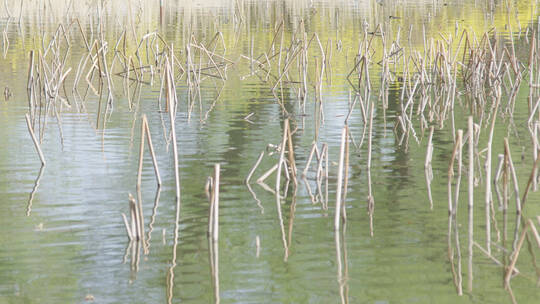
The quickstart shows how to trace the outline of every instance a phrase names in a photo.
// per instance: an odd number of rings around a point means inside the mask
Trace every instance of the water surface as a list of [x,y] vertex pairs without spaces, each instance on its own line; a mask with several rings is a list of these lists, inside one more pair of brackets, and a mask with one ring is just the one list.
[[[466,175],[462,184],[458,216],[464,296],[457,295],[448,254],[447,170],[453,147],[453,134],[449,120],[442,129],[435,121],[432,194],[433,207],[428,199],[424,168],[428,131],[415,119],[418,141],[411,137],[405,145],[395,128],[402,85],[398,78],[389,88],[389,106],[384,111],[378,101],[373,122],[371,175],[375,205],[371,226],[368,212],[367,141],[358,149],[351,144],[348,189],[346,198],[347,222],[336,235],[333,226],[341,128],[349,110],[348,97],[353,87],[346,81],[365,27],[374,32],[378,23],[394,39],[399,30],[401,45],[421,51],[424,38],[455,37],[465,29],[480,37],[494,26],[503,40],[513,33],[518,54],[525,63],[528,51],[526,27],[537,28],[538,9],[534,1],[521,1],[507,6],[487,1],[415,1],[242,1],[208,1],[188,5],[166,4],[160,16],[159,5],[145,2],[68,5],[60,1],[25,3],[19,25],[19,3],[8,3],[11,12],[0,12],[0,28],[5,33],[0,68],[0,88],[8,88],[13,96],[0,102],[0,226],[0,303],[49,303],[94,301],[98,303],[206,303],[215,301],[218,294],[221,303],[489,303],[512,302],[509,293],[502,287],[504,271],[475,247],[472,261],[473,281],[469,288],[467,240]],[[179,58],[184,58],[190,36],[207,44],[219,30],[226,50],[220,45],[217,50],[234,63],[227,70],[227,81],[208,77],[201,84],[201,109],[198,102],[190,112],[185,78],[179,78],[176,88],[179,100],[176,124],[181,192],[181,206],[177,245],[174,238],[176,208],[172,151],[168,113],[159,110],[160,75],[141,83],[113,75],[112,108],[106,107],[107,101],[88,90],[84,78],[79,84],[79,96],[71,91],[77,67],[87,51],[78,26],[68,28],[70,47],[59,39],[71,72],[66,81],[68,101],[60,108],[61,126],[54,115],[49,115],[41,146],[48,164],[42,169],[23,116],[29,111],[27,89],[29,51],[43,52],[61,23],[67,27],[77,18],[90,42],[102,31],[108,46],[107,63],[112,64],[114,47],[122,33],[127,36],[127,53],[134,55],[138,42],[145,33],[156,31],[171,45]],[[321,88],[325,122],[318,121],[315,84],[319,47],[311,48],[308,97],[305,111],[298,105],[297,86],[287,85],[277,91],[289,116],[282,109],[271,90],[273,82],[264,82],[264,74],[252,76],[250,63],[242,55],[266,53],[282,20],[286,43],[300,27],[319,36],[322,46],[332,50],[331,65]],[[252,182],[252,194],[243,182],[261,151],[272,152],[280,144],[286,116],[291,120],[298,171],[304,170],[313,140],[329,145],[330,160],[327,211],[320,202],[313,203],[309,191],[316,192],[315,170],[297,186],[289,185],[286,197],[277,205],[275,195]],[[136,251],[137,243],[129,244],[120,213],[128,213],[128,193],[136,194],[141,116],[146,113],[164,186],[157,188],[150,156],[145,152],[141,191],[146,233],[150,236],[148,253]],[[528,89],[525,83],[519,92],[513,117],[501,116],[494,133],[493,166],[497,163],[497,153],[503,153],[503,138],[509,136],[520,186],[524,190],[532,165],[532,147],[526,121]],[[203,190],[216,162],[221,164],[219,259],[219,294],[211,270],[207,229],[209,203]],[[513,293],[518,303],[535,303],[539,295],[530,253],[523,250],[517,264],[522,274],[512,280]],[[484,177],[475,189],[474,240],[485,247]],[[501,261],[514,236],[515,208],[508,210],[508,241],[504,244],[494,235],[492,253]],[[367,125],[358,106],[348,121],[353,138],[358,144]],[[466,129],[466,118],[470,113],[463,96],[455,110],[456,128]],[[538,192],[528,194],[527,217],[540,215]],[[279,152],[264,158],[253,181],[278,161]],[[374,64],[371,71],[374,95],[379,91],[381,70]],[[503,214],[495,200],[497,227],[502,230]],[[381,42],[374,42],[374,58],[381,58]],[[484,149],[488,131],[482,130],[479,146]],[[266,182],[274,189],[274,176]]]

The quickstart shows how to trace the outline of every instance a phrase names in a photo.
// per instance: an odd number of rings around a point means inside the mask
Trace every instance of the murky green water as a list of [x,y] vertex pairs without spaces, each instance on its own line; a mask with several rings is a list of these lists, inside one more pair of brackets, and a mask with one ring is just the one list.
[[[366,125],[359,106],[351,113],[349,124],[355,144],[351,144],[348,189],[346,197],[347,221],[338,235],[334,233],[335,202],[341,130],[349,110],[349,94],[353,88],[347,81],[365,24],[372,32],[380,23],[391,38],[401,31],[400,44],[421,51],[424,37],[439,39],[467,29],[479,37],[494,26],[506,38],[510,28],[515,32],[516,54],[526,63],[529,48],[527,26],[537,27],[538,8],[535,1],[520,1],[507,5],[488,1],[372,1],[234,1],[208,1],[201,4],[179,5],[165,2],[161,20],[157,2],[105,3],[101,9],[96,3],[76,4],[24,1],[20,26],[19,1],[8,1],[9,13],[0,9],[0,30],[4,32],[0,62],[0,89],[12,92],[8,99],[0,97],[0,303],[161,303],[211,303],[308,303],[511,303],[510,293],[503,288],[504,270],[475,247],[471,257],[467,245],[467,178],[464,173],[457,219],[462,261],[458,260],[454,237],[451,241],[456,271],[460,262],[464,296],[458,295],[448,251],[448,165],[454,142],[451,120],[428,122],[435,126],[430,207],[424,167],[429,129],[423,129],[418,116],[413,116],[416,135],[403,141],[397,127],[402,89],[399,79],[390,85],[388,107],[385,111],[378,100],[381,68],[374,64],[371,71],[376,109],[373,123],[371,181],[375,206],[371,218],[368,212],[367,139],[359,146]],[[179,75],[176,88],[179,100],[176,122],[181,193],[181,205],[177,245],[174,238],[176,207],[172,150],[168,113],[159,110],[160,73],[151,78],[148,70],[143,83],[113,75],[113,99],[111,103],[91,92],[83,75],[76,94],[72,90],[77,67],[88,52],[78,27],[72,24],[77,17],[89,41],[98,37],[101,23],[108,46],[107,61],[110,66],[119,37],[125,32],[128,52],[133,55],[143,34],[158,31],[183,59],[191,32],[196,40],[206,43],[220,30],[226,50],[219,44],[218,51],[234,63],[226,69],[227,81],[214,77],[203,78],[200,97],[190,111],[186,80]],[[332,52],[322,88],[323,123],[318,118],[315,85],[320,57],[317,45],[310,50],[308,99],[304,111],[297,100],[298,84],[287,84],[277,90],[291,121],[297,169],[303,171],[313,142],[329,145],[328,209],[310,197],[318,192],[314,169],[295,187],[289,183],[287,195],[278,205],[274,194],[253,182],[250,190],[243,182],[261,151],[272,152],[281,141],[286,116],[271,90],[275,80],[265,82],[265,73],[252,73],[248,57],[267,53],[282,19],[287,43],[303,21],[307,34],[317,33],[324,48]],[[41,144],[47,163],[42,169],[23,116],[28,112],[28,55],[31,50],[44,51],[61,22],[68,30],[70,48],[59,38],[67,67],[72,68],[61,96],[69,98],[59,106],[61,126],[54,115],[49,115]],[[517,96],[514,116],[499,116],[493,142],[493,167],[503,149],[503,138],[508,136],[522,194],[534,162],[528,125],[528,84],[525,80]],[[150,238],[147,254],[128,241],[121,214],[129,212],[128,193],[135,194],[142,113],[147,115],[163,183],[158,190],[149,153],[145,152],[141,191],[146,234]],[[209,204],[203,188],[216,163],[221,163],[218,276],[212,274],[207,228]],[[512,291],[518,303],[537,303],[540,294],[533,263],[540,251],[534,248],[535,257],[523,249],[517,264],[521,274],[512,279]],[[495,198],[495,223],[492,229],[492,255],[503,262],[514,241],[515,209],[512,198],[506,219]],[[474,212],[474,240],[485,247],[484,176],[478,175]],[[467,97],[456,98],[455,128],[466,129]],[[539,216],[539,192],[529,193],[526,218]],[[265,157],[251,181],[278,162],[279,152]],[[485,149],[488,127],[482,125],[478,149]],[[375,41],[373,58],[380,58],[381,47]],[[114,75],[122,68],[117,58],[115,65]],[[274,190],[274,176],[266,182]]]

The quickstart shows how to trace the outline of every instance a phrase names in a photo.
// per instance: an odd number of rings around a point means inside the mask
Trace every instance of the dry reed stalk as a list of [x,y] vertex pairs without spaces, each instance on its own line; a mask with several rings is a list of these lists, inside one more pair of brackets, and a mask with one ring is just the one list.
[[524,209],[528,194],[535,178],[536,172],[540,163],[540,157],[537,157],[535,161],[529,177],[529,179],[524,192],[523,196],[521,200],[521,211]]
[[429,135],[428,140],[426,156],[424,167],[426,168],[431,164],[433,152],[433,144],[432,142],[434,130],[434,126],[431,126]]
[[212,200],[213,198],[212,207],[213,211],[212,212],[212,231],[211,233],[213,241],[217,242],[219,237],[219,195],[220,187],[219,189],[220,179],[220,165],[219,163],[214,166],[215,173],[214,174],[214,181],[212,189]]
[[32,207],[32,203],[35,195],[37,191],[40,184],[40,181],[43,175],[45,167],[43,164],[40,168],[38,175],[36,179],[32,190],[29,196],[29,201],[28,199],[27,207],[26,216],[30,216]]
[[135,206],[133,199],[133,198],[130,193],[129,196],[129,200],[130,216],[131,222],[130,220],[131,229],[130,229],[135,240],[137,239],[138,235],[138,226],[137,224],[138,220],[137,213],[137,209]]
[[471,210],[473,208],[474,200],[474,131],[473,120],[472,116],[469,116],[468,121],[468,158],[469,163],[468,172],[468,205]]
[[46,165],[46,162],[39,144],[33,130],[30,120],[30,116],[27,114],[25,114],[26,121],[28,129],[36,149],[40,158],[43,167],[44,166]]
[[[290,181],[289,167],[287,161],[288,160],[284,160],[282,164],[283,166],[283,171],[285,175],[285,177],[287,181],[288,182]],[[287,182],[287,186],[288,184]],[[285,194],[284,196],[286,196]],[[286,194],[286,191],[285,192]]]
[[248,184],[249,184],[250,179],[257,168],[262,160],[263,157],[265,153],[266,152],[262,151],[259,156],[256,162],[249,172],[247,178],[246,176],[245,183]]
[[[458,251],[458,262],[459,276],[455,268],[454,257],[454,253],[452,249],[452,231],[453,215],[449,213],[448,218],[447,246],[447,255],[451,265],[451,269],[453,280],[454,285],[459,296],[463,295],[462,294],[462,290],[460,278],[461,272],[460,265],[461,267],[461,256],[459,250],[460,250],[459,246],[456,246],[456,251]],[[456,243],[459,244],[459,237],[456,233]]]
[[146,115],[143,115],[143,122],[145,126],[145,131],[147,139],[149,145],[149,149],[152,159],[158,187],[160,187],[162,183],[161,178],[159,172],[157,160],[151,137],[151,134],[149,129],[149,125],[147,120]]
[[263,207],[261,202],[257,197],[255,193],[251,187],[249,183],[245,185],[248,189],[248,190],[252,196],[255,201],[256,201],[257,205],[261,211],[261,214],[264,214],[264,207]]
[[304,169],[302,173],[302,178],[305,178],[310,167],[312,159],[315,153],[317,154],[317,158],[320,158],[316,142],[313,142],[311,151],[310,152],[308,159],[306,163],[306,167]]
[[129,237],[130,241],[133,241],[134,239],[133,233],[132,233],[128,223],[128,221],[125,214],[123,212],[122,215],[123,219],[127,234],[128,234],[128,239]]
[[[458,285],[458,295],[461,296],[463,295],[463,288],[462,284],[463,280],[462,271],[462,266],[461,262],[462,258],[461,253],[461,248],[459,238],[459,228],[456,215],[454,213],[453,218],[454,224],[455,244],[458,261],[458,279],[457,277]],[[458,181],[461,177],[461,174],[458,175]],[[457,203],[456,205],[456,210],[457,208]]]
[[537,230],[534,224],[530,218],[528,221],[529,224],[537,245],[540,249],[540,235],[539,235]]
[[334,226],[335,231],[340,231],[340,224],[341,206],[342,202],[341,200],[341,196],[343,181],[343,171],[344,161],[345,147],[345,143],[347,136],[347,126],[345,125],[342,130],[340,151],[339,160],[337,180],[336,203]]
[[128,248],[131,247],[131,264],[130,266],[132,274],[138,272],[139,269],[140,257],[141,242],[135,242],[133,245],[131,242],[128,244]]
[[160,176],[156,157],[154,151],[153,145],[151,139],[151,135],[149,130],[147,118],[145,114],[143,114],[141,126],[141,136],[139,152],[138,172],[137,179],[137,189],[140,189],[141,185],[142,173],[143,162],[145,137],[146,137],[151,155],[155,173],[158,187],[162,186],[161,185],[161,180]]
[[492,200],[491,181],[491,169],[492,163],[491,159],[492,155],[492,146],[494,130],[499,106],[500,102],[500,89],[497,89],[496,98],[495,96],[496,102],[495,107],[493,111],[493,115],[490,128],[487,146],[486,158],[485,162],[486,176],[485,205],[486,227],[486,249],[489,254],[491,254],[491,220],[490,213]]
[[346,202],[348,186],[349,164],[349,145],[350,131],[348,127],[348,125],[345,125],[347,129],[345,143],[345,153],[344,174],[343,193],[342,216],[345,223],[347,219],[346,208]]
[[326,210],[328,209],[328,205],[329,181],[328,183],[329,175],[329,158],[328,145],[326,145],[325,158],[325,170],[324,174],[325,180],[325,191],[324,204],[324,209]]
[[509,287],[511,276],[514,272],[515,268],[515,265],[519,256],[521,249],[522,246],[526,236],[527,231],[532,223],[530,220],[529,220],[522,230],[522,231],[514,251],[511,256],[510,259],[510,263],[508,267],[507,268],[504,278],[504,284],[505,288],[509,288]]
[[176,94],[175,89],[173,83],[174,80],[171,74],[170,62],[166,59],[166,70],[165,77],[167,77],[167,103],[169,106],[169,115],[171,127],[171,135],[173,143],[173,153],[174,163],[175,183],[176,197],[177,207],[177,221],[179,216],[180,194],[180,182],[178,168],[178,155],[176,135],[175,126],[175,119],[176,111],[174,110],[176,107],[173,103],[176,99]]
[[208,237],[212,239],[213,232],[213,228],[214,220],[213,222],[214,214],[214,181],[213,177],[210,176],[207,178],[207,182],[205,188],[206,193],[210,204],[209,206],[208,227]]
[[289,246],[288,248],[286,237],[284,224],[283,220],[281,202],[279,193],[276,192],[276,207],[278,214],[278,218],[280,226],[281,233],[283,246],[284,248],[284,261],[287,261],[289,253]]
[[[533,159],[537,159],[538,157],[538,150],[540,149],[538,139],[538,122],[535,122],[533,129],[533,130],[528,129],[530,133],[532,138],[533,152]],[[533,191],[537,191],[537,187],[538,183],[537,178],[536,178],[538,174],[538,169],[537,167],[535,173],[534,171],[533,187]]]
[[469,164],[468,171],[468,289],[470,293],[472,291],[473,281],[473,269],[472,265],[473,253],[473,215],[474,193],[474,132],[473,117],[469,115],[468,122],[468,160]]
[[274,166],[267,171],[260,177],[257,179],[257,183],[263,183],[265,179],[269,176],[275,171],[278,169],[278,164],[275,164]]
[[[458,174],[459,179],[461,176],[461,152],[463,136],[463,132],[460,128],[457,133],[453,150],[448,170],[448,207],[449,213],[456,214],[453,207],[452,196],[452,187],[451,185],[454,174],[454,162],[457,157],[459,161]],[[456,187],[459,188],[459,186]],[[457,197],[456,200],[457,203]]]
[[[371,103],[371,107],[369,119],[368,147],[367,171],[368,183],[368,198],[367,196],[368,204],[368,211],[370,222],[370,235],[372,238],[374,233],[373,224],[373,217],[375,204],[373,195],[372,191],[371,170],[372,141],[373,120],[374,112],[374,103]],[[367,103],[370,99],[366,99]]]
[[503,157],[503,210],[506,210],[508,207],[508,187],[510,170],[509,169],[509,157],[505,149]]
[[33,116],[30,118],[33,118],[34,112],[34,106],[35,108],[34,101],[33,96],[34,96],[33,92],[34,88],[34,62],[35,58],[33,50],[30,51],[29,60],[28,77],[27,86],[28,100],[29,104],[29,108],[30,114]]
[[134,197],[129,193],[129,202],[131,219],[131,223],[129,224],[125,214],[122,213],[122,215],[128,236],[132,240],[140,241],[144,241],[144,222],[142,210],[142,206],[140,203],[138,204]]
[[512,179],[514,188],[516,204],[516,210],[519,214],[521,211],[521,200],[520,202],[518,183],[517,177],[514,166],[512,160],[509,145],[508,138],[504,138],[504,145],[505,153],[507,161],[507,165],[510,170],[510,172],[512,175]]
[[431,189],[431,185],[433,178],[433,173],[432,168],[430,163],[424,170],[425,177],[427,190],[428,198],[428,200],[430,204],[430,210],[433,210],[433,198]]
[[[320,50],[322,58],[321,59],[321,66],[320,73],[317,78],[318,78],[318,82],[317,82],[316,86],[318,93],[318,97],[322,102],[322,88],[323,76],[325,71],[326,65],[326,56],[319,38],[317,34],[315,33],[314,35],[318,43]],[[307,49],[306,47],[306,51],[307,53]],[[305,68],[307,68],[306,65]]]
[[[499,266],[505,267],[504,266],[504,264],[498,260],[485,249],[480,246],[477,242],[474,242],[474,246],[475,246],[491,260],[496,264]],[[513,271],[515,274],[519,274],[520,273],[518,269],[516,268],[515,267]]]
[[292,195],[292,199],[289,210],[289,216],[288,231],[287,240],[288,248],[290,248],[292,244],[292,240],[294,223],[296,207],[297,187],[295,187]]
[[219,272],[219,248],[218,243],[209,238],[208,241],[209,249],[209,253],[211,272],[212,281],[214,296],[214,303],[219,304],[220,302],[220,295]]
[[343,277],[343,269],[342,256],[341,249],[340,234],[338,230],[336,230],[334,234],[335,243],[337,267],[337,280],[339,288],[339,292],[341,301],[341,303],[347,303],[345,300],[343,285],[344,278]]
[[451,158],[449,163],[448,172],[447,186],[448,194],[447,193],[448,201],[448,211],[449,215],[453,213],[453,209],[452,188],[452,180],[454,173],[453,174],[453,169],[456,153],[458,147],[457,145],[457,141],[456,139],[456,144],[454,144],[454,146]]
[[[344,124],[348,124],[348,121],[354,109],[357,102],[360,97],[360,95],[356,94],[355,93],[355,97],[352,103],[349,103],[349,110],[344,122],[346,123]],[[350,90],[349,92],[349,100],[350,98]]]
[[[275,90],[278,85],[282,83],[282,80],[283,78],[287,73],[292,63],[294,58],[301,52],[302,48],[303,47],[298,47],[293,54],[290,59],[286,64],[282,72],[278,78],[276,82],[271,89],[273,91]],[[280,58],[281,60],[281,55]]]
[[290,167],[291,174],[295,187],[297,184],[296,171],[296,166],[294,154],[294,147],[292,139],[292,134],[290,126],[289,119],[288,119],[284,122],[287,124],[286,128],[287,132],[288,152],[288,156]]
[[325,159],[325,157],[328,153],[328,146],[325,142],[322,147],[320,156],[319,161],[317,165],[316,179],[318,180],[325,176],[320,174],[324,173],[323,167],[323,163]]
[[371,103],[371,108],[369,117],[369,121],[368,140],[368,152],[367,167],[369,171],[371,169],[372,151],[372,139],[373,125],[374,107],[374,103]]
[[498,154],[498,163],[495,175],[493,179],[493,183],[495,184],[499,181],[502,171],[504,163],[504,154]]
[[138,202],[136,199],[135,202],[135,207],[137,210],[138,222],[137,220],[138,236],[138,241],[139,239],[144,246],[145,243],[145,236],[144,231],[145,233],[144,224],[144,218],[142,204],[142,197],[140,189],[137,190]]
[[280,182],[282,167],[283,162],[284,164],[284,155],[288,137],[288,129],[289,125],[288,123],[288,119],[286,119],[284,125],[283,131],[282,140],[280,147],[280,155],[277,166],[277,171],[275,189],[276,192],[279,196],[280,190]]
[[258,234],[256,237],[256,257],[259,258],[261,246],[260,243],[260,238]]

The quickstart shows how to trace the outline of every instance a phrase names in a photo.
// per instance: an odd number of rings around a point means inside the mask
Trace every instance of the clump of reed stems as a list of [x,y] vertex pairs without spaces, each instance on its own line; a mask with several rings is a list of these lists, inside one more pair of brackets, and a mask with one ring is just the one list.
[[[492,227],[497,228],[493,207],[493,186],[500,200],[506,222],[510,182],[516,199],[517,223],[513,252],[503,280],[508,288],[512,276],[517,273],[515,266],[524,241],[533,236],[540,246],[540,241],[535,225],[524,217],[523,211],[530,189],[536,190],[538,181],[538,137],[540,113],[540,64],[538,30],[527,26],[525,39],[529,45],[528,62],[519,58],[514,43],[514,34],[506,38],[493,30],[477,37],[475,32],[460,29],[458,23],[453,33],[427,39],[426,28],[422,27],[423,51],[402,43],[402,28],[395,33],[387,24],[379,24],[371,31],[367,22],[363,27],[346,79],[352,88],[348,111],[342,132],[338,168],[334,225],[336,232],[341,228],[340,213],[345,220],[345,205],[349,172],[348,159],[349,139],[360,150],[367,136],[367,151],[368,208],[371,236],[373,232],[374,199],[371,176],[374,114],[382,110],[383,127],[386,128],[390,86],[397,83],[399,92],[394,131],[399,145],[407,149],[411,138],[419,142],[429,127],[427,150],[424,165],[431,209],[434,204],[431,193],[434,129],[441,130],[450,122],[454,147],[448,170],[449,247],[456,248],[458,261],[461,257],[458,235],[457,212],[462,171],[468,175],[469,239],[469,289],[472,289],[472,262],[473,244],[494,262],[498,261],[492,254]],[[144,85],[152,85],[155,77],[161,79],[158,109],[169,114],[170,130],[169,135],[163,122],[164,138],[173,144],[176,208],[173,265],[170,269],[170,287],[172,291],[180,215],[180,187],[178,153],[175,124],[178,111],[186,113],[189,121],[198,108],[200,122],[206,122],[220,97],[229,67],[241,61],[229,60],[226,40],[219,31],[205,40],[193,32],[184,35],[181,47],[176,49],[159,31],[149,31],[142,34],[129,8],[128,22],[113,44],[105,38],[103,3],[98,3],[96,16],[89,27],[83,26],[78,18],[66,18],[71,22],[58,24],[52,37],[40,37],[41,46],[30,52],[27,87],[29,113],[24,117],[43,166],[45,162],[41,149],[49,116],[56,118],[62,143],[63,135],[61,119],[62,109],[74,105],[79,112],[85,108],[84,101],[90,93],[99,98],[96,127],[105,123],[113,108],[114,75],[122,78],[130,109],[137,116],[134,99]],[[319,130],[325,119],[323,100],[324,83],[332,83],[332,49],[341,53],[341,41],[324,40],[320,33],[310,32],[304,20],[298,21],[290,32],[285,21],[279,19],[274,25],[271,43],[261,49],[254,33],[247,35],[248,53],[240,56],[249,63],[249,75],[241,78],[257,77],[271,89],[284,115],[290,117],[285,105],[286,88],[295,93],[300,111],[306,115],[306,104],[312,93],[315,104],[315,136],[306,165],[301,175],[313,203],[321,201],[324,210],[328,208],[329,145],[319,142]],[[512,123],[519,91],[528,78],[528,124],[531,135],[534,165],[522,199],[519,194],[517,171],[511,157],[509,139],[504,139],[504,154],[499,155],[499,164],[492,178],[492,148],[498,115]],[[281,211],[281,198],[286,197],[290,180],[296,188],[298,175],[290,119],[285,119],[283,125],[278,161],[256,181],[275,195],[286,255],[291,244],[286,244]],[[142,209],[140,193],[145,136],[148,143],[159,190],[161,181],[146,115],[142,115],[141,136],[137,182],[138,203],[130,194],[130,223],[122,213],[129,239],[134,240],[144,239]],[[474,189],[485,171],[485,202],[486,249],[473,240]],[[219,163],[212,178],[208,181],[208,195],[211,201],[209,223],[210,239],[217,241],[219,225]],[[82,39],[84,52],[73,76],[72,100],[66,89],[66,81],[72,70],[67,64],[74,36],[79,34]],[[347,125],[352,114],[358,107],[363,123],[360,145],[355,144],[353,135]],[[462,103],[470,114],[467,133],[457,129],[453,110]],[[211,103],[205,104],[205,84],[214,82],[216,96]],[[237,4],[234,11],[235,22],[245,22],[249,15],[245,13],[243,4]],[[250,182],[265,155],[263,150],[244,181],[250,190]],[[315,166],[316,195],[312,193],[308,180],[314,155],[317,159]],[[374,65],[380,65],[380,93],[371,95],[377,82],[373,80]],[[462,294],[461,264],[459,260],[455,277],[458,294]],[[478,149],[483,127],[489,130],[486,149]],[[5,58],[10,45],[6,24],[3,33],[3,53]],[[464,171],[462,149],[468,140],[468,168]],[[264,181],[276,171],[275,189],[265,185]],[[217,259],[211,258],[215,264],[216,300],[219,296]],[[160,24],[164,24],[164,5],[162,0],[159,11]],[[177,89],[186,91],[186,103],[177,97]],[[485,155],[484,170],[474,170]],[[105,115],[102,119],[102,98],[106,104]],[[83,98],[79,93],[80,87],[86,87]],[[457,160],[457,176],[454,182],[454,167]],[[341,247],[336,236],[339,260]],[[498,191],[502,177],[503,195]],[[452,231],[457,244],[451,245]],[[284,175],[287,181],[283,190],[282,179]],[[410,41],[413,30],[411,26],[408,32]],[[7,10],[9,18],[15,15]],[[20,24],[23,4],[21,0]],[[235,43],[241,42],[239,34]],[[130,86],[135,86],[132,96]]]
[[[280,195],[281,189],[281,178],[284,173],[287,181],[292,180],[295,186],[297,185],[297,172],[294,154],[294,145],[292,141],[292,133],[290,127],[289,120],[285,119],[281,144],[277,147],[279,152],[279,158],[277,163],[265,172],[255,181],[266,190],[275,194]],[[265,153],[262,151],[253,167],[250,170],[245,180],[246,185],[248,185],[248,189],[250,189],[249,184],[252,176],[262,160]],[[276,171],[276,182],[274,190],[270,188],[263,182]],[[287,153],[287,158],[285,157],[285,153]]]
[[[297,184],[296,175],[296,168],[294,156],[294,147],[292,141],[289,119],[286,119],[284,123],[283,133],[279,160],[278,159],[275,191],[279,194],[281,186],[280,181],[282,169],[284,166],[285,168],[284,172],[288,180],[289,178],[289,170],[293,181],[295,185]],[[286,146],[288,146],[288,165],[284,158]]]
[[126,216],[123,212],[122,215],[127,233],[128,237],[130,241],[144,241],[144,220],[143,215],[142,204],[137,202],[133,196],[129,194],[130,221],[129,222]]
[[[323,210],[328,210],[328,177],[329,165],[328,146],[326,143],[322,145],[321,149],[319,149],[316,142],[313,142],[311,150],[305,167],[302,173],[302,179],[307,189],[313,205],[321,201]],[[314,155],[317,159],[315,166],[316,171],[315,178],[316,185],[317,187],[315,196],[313,195],[308,179],[308,174]],[[323,185],[323,180],[324,182],[324,188]]]

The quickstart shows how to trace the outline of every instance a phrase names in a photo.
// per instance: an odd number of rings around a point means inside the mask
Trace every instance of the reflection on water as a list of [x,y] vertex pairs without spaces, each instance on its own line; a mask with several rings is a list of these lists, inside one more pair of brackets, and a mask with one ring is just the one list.
[[[492,107],[489,86],[461,87],[475,76],[441,64],[451,60],[466,72],[465,45],[479,43],[485,31],[496,28],[488,37],[499,53],[504,46],[521,61],[500,64],[505,83],[515,84],[514,67],[525,77],[512,103],[512,85],[505,86],[493,139],[493,153],[504,153],[503,138],[509,136],[520,197],[529,188],[525,218],[538,216],[536,179],[528,181],[536,151],[531,143],[537,141],[536,115],[530,115],[539,90],[529,90],[529,56],[538,14],[537,2],[457,1],[202,1],[188,4],[153,1],[88,1],[50,1],[8,1],[0,11],[1,46],[0,87],[7,94],[0,102],[0,224],[0,302],[48,303],[93,301],[97,303],[138,302],[238,303],[481,302],[535,302],[537,297],[535,258],[538,253],[534,237],[521,238],[522,228],[533,225],[515,215],[513,174],[505,161],[496,170],[491,221],[485,221],[485,186],[493,177],[483,176]],[[208,237],[209,202],[204,187],[216,163],[221,163],[219,203],[219,241]],[[455,145],[456,137],[468,141],[465,117],[475,113],[474,208],[465,207],[468,157],[465,145]],[[128,193],[135,193],[143,215],[142,240],[129,241],[121,214],[130,214]],[[143,153],[139,188],[138,177],[141,129],[151,138],[163,186],[157,186],[151,153]],[[344,174],[342,223],[340,231],[333,228],[339,174]],[[41,166],[24,117],[28,113],[48,164]],[[341,137],[344,121],[349,131],[343,171],[339,170]],[[177,199],[173,152],[177,146],[181,199]],[[516,260],[513,249],[522,246],[514,271],[504,269]],[[514,276],[508,289],[501,287],[506,273]],[[448,109],[441,101],[454,96],[456,105]],[[422,66],[438,75],[414,74]],[[486,222],[491,229],[492,238],[486,241]],[[494,166],[507,156],[492,157]],[[437,87],[436,81],[455,85]],[[456,162],[450,175],[449,160]]]

